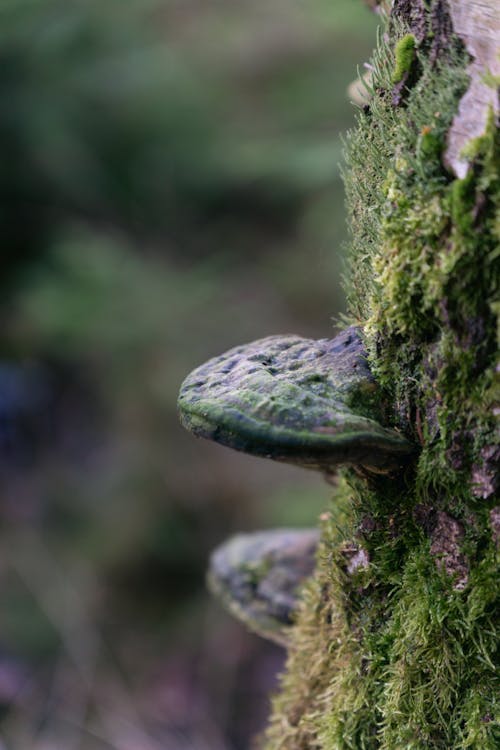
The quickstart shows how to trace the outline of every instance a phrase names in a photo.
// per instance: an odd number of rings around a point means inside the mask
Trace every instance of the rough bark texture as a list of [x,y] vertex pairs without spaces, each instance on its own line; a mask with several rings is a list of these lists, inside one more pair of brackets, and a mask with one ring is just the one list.
[[499,687],[494,665],[498,644],[499,579],[498,418],[497,318],[500,307],[498,137],[494,67],[497,63],[499,2],[395,0],[382,43],[374,54],[370,95],[347,142],[346,186],[351,234],[351,273],[348,290],[351,319],[363,330],[372,371],[393,407],[392,425],[420,447],[415,462],[398,475],[363,477],[345,469],[328,517],[324,519],[317,568],[303,597],[279,694],[275,698],[270,726],[261,744],[269,750],[493,750],[500,747]]
[[498,89],[500,82],[500,59],[499,50],[500,28],[500,4],[494,0],[476,0],[467,3],[462,0],[450,0],[450,11],[453,27],[456,33],[462,40],[472,59],[467,70],[470,77],[470,82],[467,90],[461,100],[448,135],[445,161],[457,177],[464,178],[468,172],[469,162],[463,154],[464,149],[472,139],[482,136],[486,130],[490,109],[497,118],[499,112]]

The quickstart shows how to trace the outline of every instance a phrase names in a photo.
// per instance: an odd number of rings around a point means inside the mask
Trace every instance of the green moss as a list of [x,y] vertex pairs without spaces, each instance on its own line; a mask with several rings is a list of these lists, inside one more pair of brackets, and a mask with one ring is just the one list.
[[425,126],[422,131],[417,140],[416,154],[419,162],[424,164],[431,163],[436,163],[442,152],[444,144],[441,138],[435,134],[430,126]]
[[393,84],[399,83],[409,72],[415,58],[416,48],[416,40],[413,34],[407,34],[397,41],[395,49],[395,63],[391,79]]
[[456,179],[451,186],[451,216],[454,227],[463,235],[469,233],[473,228],[473,217],[472,213],[474,205],[475,193],[475,183],[472,171],[463,179]]
[[[484,719],[495,714],[494,666],[490,657],[495,648],[494,605],[492,598],[491,561],[486,561],[484,568],[488,571],[482,580],[483,571],[478,571],[478,580],[473,599],[466,599],[451,590],[450,582],[441,577],[431,562],[425,544],[409,557],[402,579],[393,588],[390,598],[398,603],[384,609],[392,613],[384,621],[380,608],[373,612],[382,624],[376,629],[366,629],[362,650],[358,647],[358,657],[337,681],[337,690],[332,700],[330,713],[322,723],[320,737],[324,748],[376,748],[380,750],[407,748],[414,750],[462,748],[468,736],[481,737],[482,744],[475,748],[494,748],[496,723]],[[463,722],[463,708],[472,714],[468,723]],[[471,682],[482,687],[471,695]],[[473,710],[468,706],[472,698]]]
[[497,90],[500,85],[500,75],[495,75],[489,70],[487,70],[482,77],[482,81],[491,88]]
[[[393,107],[390,94],[409,35],[403,35],[392,54],[390,40],[382,41],[373,59],[373,97],[347,141],[346,191],[351,233],[348,295],[351,320],[363,325],[372,368],[392,408],[386,419],[420,446],[419,460],[402,475],[367,479],[346,472],[340,491],[350,510],[339,537],[331,520],[325,525],[323,554],[296,635],[301,654],[292,653],[274,714],[268,749],[314,750],[492,750],[500,745],[500,688],[494,669],[498,640],[499,582],[497,572],[498,553],[488,514],[497,500],[488,483],[494,483],[495,467],[487,465],[499,442],[491,407],[499,393],[495,378],[500,278],[499,254],[500,202],[498,132],[491,117],[487,132],[469,147],[470,170],[465,180],[454,179],[441,163],[447,132],[467,83],[465,54],[451,44],[445,64],[437,65],[420,56],[421,74],[402,107]],[[346,574],[344,538],[363,548],[369,557],[369,567]],[[334,630],[325,629],[323,617],[333,610],[337,613]],[[315,664],[310,679],[302,680],[308,663]],[[307,695],[307,708],[300,703],[298,694]]]
[[341,481],[331,512],[322,518],[322,538],[318,553],[318,573],[305,588],[297,617],[297,623],[291,634],[286,671],[282,678],[282,689],[273,701],[273,716],[266,734],[266,743],[269,748],[290,748],[303,750],[315,746],[319,717],[330,714],[336,684],[343,679],[343,670],[352,660],[355,648],[346,617],[340,570],[331,566],[338,545],[351,533],[351,523],[349,511],[353,491],[345,481]]

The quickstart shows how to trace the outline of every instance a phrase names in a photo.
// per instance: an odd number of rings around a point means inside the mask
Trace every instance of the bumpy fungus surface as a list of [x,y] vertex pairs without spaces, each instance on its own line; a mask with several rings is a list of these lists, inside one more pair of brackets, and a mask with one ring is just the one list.
[[319,531],[315,529],[298,530],[286,529],[278,529],[235,536],[215,550],[211,557],[208,578],[210,588],[233,615],[242,621],[252,630],[262,636],[283,645],[287,645],[290,627],[293,622],[298,600],[299,589],[312,573],[315,566],[316,552],[319,540]]
[[242,451],[329,472],[340,464],[360,465],[369,470],[390,471],[402,465],[414,451],[414,447],[399,432],[381,426],[381,405],[376,385],[368,367],[362,342],[357,329],[353,326],[333,339],[311,340],[292,335],[269,337],[244,346],[237,347],[197,368],[183,383],[179,399],[181,418],[185,426],[196,434]]

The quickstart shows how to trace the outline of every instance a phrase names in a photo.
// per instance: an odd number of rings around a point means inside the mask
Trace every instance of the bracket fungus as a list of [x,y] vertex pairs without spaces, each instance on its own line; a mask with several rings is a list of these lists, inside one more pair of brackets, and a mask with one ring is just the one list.
[[288,529],[278,529],[234,536],[216,549],[211,556],[208,578],[210,588],[234,616],[245,623],[254,632],[283,646],[287,645],[289,629],[292,623],[297,606],[300,587],[313,572],[320,531],[313,529],[298,530]]
[[374,378],[368,367],[365,350],[357,328],[350,327],[332,339],[310,340],[293,335],[273,336],[234,348],[199,367],[188,376],[182,385],[179,398],[181,422],[196,435],[210,439],[237,450],[322,471],[329,474],[339,465],[350,465],[378,473],[390,472],[401,467],[414,451],[414,446],[396,430],[383,427],[381,397]]

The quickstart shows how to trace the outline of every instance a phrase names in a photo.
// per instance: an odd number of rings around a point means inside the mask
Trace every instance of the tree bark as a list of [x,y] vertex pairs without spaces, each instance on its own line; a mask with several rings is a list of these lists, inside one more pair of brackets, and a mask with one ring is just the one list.
[[[499,0],[394,0],[384,35],[372,61],[372,76],[364,107],[347,141],[346,190],[351,236],[348,294],[350,319],[362,329],[372,371],[383,390],[388,423],[418,445],[418,457],[410,466],[387,475],[365,477],[344,469],[329,515],[324,518],[317,569],[303,596],[291,639],[288,662],[263,745],[269,750],[454,750],[465,748],[489,750],[500,747],[499,692],[494,662],[498,647],[500,505],[498,498],[498,387],[497,346],[499,263],[498,97],[500,4]],[[357,567],[348,564],[353,549],[363,551],[365,565]]]

